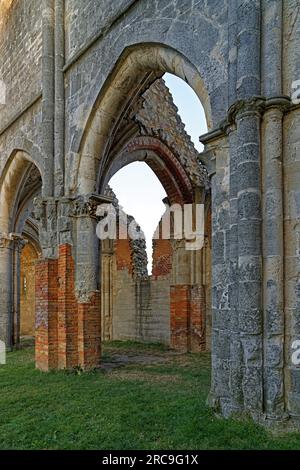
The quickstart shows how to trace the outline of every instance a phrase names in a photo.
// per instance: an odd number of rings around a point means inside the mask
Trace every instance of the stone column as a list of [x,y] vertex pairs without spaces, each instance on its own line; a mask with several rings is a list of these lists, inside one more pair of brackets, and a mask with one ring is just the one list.
[[55,103],[54,136],[55,140],[54,151],[54,191],[56,198],[65,195],[64,180],[65,167],[64,142],[65,118],[65,98],[64,77],[64,73],[63,69],[65,64],[65,26],[64,22],[65,12],[65,0],[55,0],[55,81]]
[[236,97],[237,89],[236,91],[237,68],[237,0],[231,0],[228,4],[228,46],[229,50],[228,61],[228,105],[230,106],[236,101]]
[[13,233],[7,235],[2,234],[0,238],[0,300],[1,304],[0,325],[0,339],[6,343],[8,350],[19,343],[20,309],[20,252],[25,245],[25,241],[21,235]]
[[229,296],[230,266],[230,221],[229,166],[229,152],[227,136],[221,131],[205,135],[200,139],[205,145],[205,157],[211,180],[212,218],[212,381],[209,402],[216,410],[226,416],[230,415],[232,411],[232,399],[230,393],[230,345],[231,341]]
[[27,242],[21,235],[17,234],[11,234],[13,241],[13,255],[12,253],[13,261],[13,324],[13,343],[17,348],[20,343],[20,313],[21,315],[20,308],[21,284],[21,253]]
[[230,240],[229,249],[230,253],[229,282],[230,329],[231,334],[230,351],[230,387],[232,399],[232,407],[233,411],[238,412],[242,410],[243,406],[243,399],[242,382],[243,376],[241,366],[243,362],[243,354],[239,331],[239,284],[238,267],[239,263],[238,246],[238,163],[237,140],[237,134],[236,127],[233,125],[227,129],[230,157],[230,179],[229,183],[230,189]]
[[5,342],[7,350],[11,350],[13,344],[12,337],[13,311],[12,313],[13,299],[13,280],[12,261],[13,257],[12,246],[12,240],[7,234],[0,234],[0,301],[1,305],[0,314],[0,339]]
[[284,286],[283,263],[283,175],[282,152],[282,123],[284,106],[288,104],[288,100],[279,97],[282,93],[282,24],[283,4],[282,0],[262,0],[262,93],[267,98],[266,105],[266,110],[263,116],[262,127],[262,197],[263,219],[263,295],[264,317],[264,371],[264,411],[268,419],[275,419],[282,418],[284,410],[283,384],[284,380],[283,372],[284,358]]
[[261,50],[261,0],[237,0],[237,65],[236,88],[238,99],[249,99],[260,94],[261,88],[261,78],[260,74],[261,58],[260,50]]
[[262,92],[265,97],[269,97],[281,95],[282,91],[282,36],[283,24],[282,20],[283,12],[283,0],[262,0],[262,83]]
[[43,94],[42,101],[42,125],[43,147],[45,162],[44,166],[45,170],[43,184],[43,192],[44,196],[53,196],[54,182],[54,109],[55,95],[54,88],[55,78],[54,55],[54,0],[43,0],[42,11],[42,42],[43,46],[42,57],[42,90]]
[[283,286],[284,282],[283,273],[283,183],[282,152],[282,123],[283,111],[277,107],[272,107],[266,111],[263,117],[262,133],[263,137],[262,155],[263,185],[263,289],[264,319],[264,407],[268,418],[277,418],[281,416],[284,410],[283,387],[283,369],[284,353],[283,349],[284,333],[284,297]]
[[[233,105],[235,109],[233,119],[237,126],[236,137],[237,146],[236,165],[237,222],[238,226],[237,234],[238,272],[238,327],[240,342],[236,343],[237,351],[240,355],[240,370],[241,376],[237,370],[238,379],[235,403],[239,409],[242,401],[242,409],[249,412],[254,416],[260,416],[263,410],[262,353],[262,281],[261,190],[260,139],[260,100],[257,98],[261,92],[261,0],[237,0],[237,70],[236,85],[238,101]],[[233,240],[232,253],[236,250],[235,240]],[[232,382],[232,396],[234,385]]]
[[238,259],[239,297],[238,301],[239,313],[239,328],[243,354],[243,361],[242,365],[243,377],[242,388],[244,400],[244,407],[252,413],[259,415],[263,409],[262,357],[262,244],[261,225],[262,221],[261,206],[261,175],[260,152],[260,121],[259,102],[254,100],[242,105],[236,116],[237,130],[237,136],[238,212]]

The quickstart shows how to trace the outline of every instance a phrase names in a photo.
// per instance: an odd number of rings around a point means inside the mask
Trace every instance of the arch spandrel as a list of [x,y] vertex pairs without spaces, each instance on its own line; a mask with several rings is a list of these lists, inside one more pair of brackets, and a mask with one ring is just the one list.
[[14,149],[11,153],[5,166],[1,176],[0,185],[0,232],[8,234],[7,233],[13,231],[14,225],[14,218],[17,212],[17,205],[23,185],[25,184],[26,177],[31,168],[35,166],[42,177],[41,171],[36,162],[29,153],[21,149]]
[[[75,158],[74,178],[71,191],[81,193],[93,192],[97,190],[97,173],[93,175],[97,161],[100,162],[110,143],[111,135],[116,124],[131,101],[135,98],[139,83],[143,80],[147,74],[154,72],[162,74],[166,72],[174,74],[186,81],[196,93],[204,107],[208,128],[212,128],[212,113],[208,91],[196,67],[180,53],[171,48],[156,44],[142,44],[125,50],[104,85],[98,93],[90,114],[82,131],[78,133],[73,142],[71,153]],[[91,98],[87,98],[89,103]]]

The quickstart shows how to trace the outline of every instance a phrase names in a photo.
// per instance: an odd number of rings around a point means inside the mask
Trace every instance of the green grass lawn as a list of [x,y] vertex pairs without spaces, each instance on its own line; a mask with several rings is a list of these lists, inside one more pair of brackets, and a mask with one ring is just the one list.
[[[0,367],[0,449],[101,449],[112,450],[149,449],[300,449],[300,434],[286,434],[276,437],[254,423],[220,419],[216,417],[206,405],[210,379],[209,355],[205,354],[177,355],[154,345],[147,346],[133,343],[108,343],[104,349],[104,361],[107,365],[105,369],[97,372],[79,374],[62,372],[42,373],[34,369],[33,349],[28,349],[8,354],[8,364]],[[114,367],[115,363],[125,358],[125,363],[120,367]],[[130,362],[126,364],[126,357],[130,357]]]

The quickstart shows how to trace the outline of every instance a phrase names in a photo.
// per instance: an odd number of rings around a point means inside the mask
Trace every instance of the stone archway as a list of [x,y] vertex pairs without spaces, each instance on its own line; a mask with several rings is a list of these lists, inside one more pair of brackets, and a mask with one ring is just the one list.
[[[175,349],[182,351],[201,351],[210,346],[205,340],[206,315],[211,310],[204,302],[204,288],[205,269],[210,269],[209,265],[204,266],[205,246],[194,252],[187,251],[183,235],[181,240],[175,240],[172,235],[169,239],[161,239],[161,228],[167,212],[158,225],[159,238],[151,242],[155,247],[153,255],[154,271],[143,279],[133,277],[132,262],[128,257],[124,269],[115,269],[115,275],[118,280],[117,299],[120,295],[127,299],[126,307],[119,303],[114,311],[114,317],[120,316],[124,325],[124,318],[128,320],[129,328],[125,334],[117,326],[113,329],[119,332],[117,339],[129,337],[147,341],[162,341]],[[163,137],[140,134],[123,141],[123,146],[120,150],[119,138],[114,139],[119,151],[114,151],[114,143],[100,182],[101,193],[105,191],[107,183],[114,174],[125,166],[137,161],[144,162],[149,166],[160,181],[167,195],[167,205],[184,209],[184,204],[207,203],[209,184],[205,168],[196,160],[199,156],[186,134],[178,127],[178,134],[172,145],[172,138],[170,133],[168,145],[164,142]],[[116,247],[123,245],[128,256],[130,249],[128,240],[116,241]],[[158,113],[158,126],[163,135],[165,125]],[[164,87],[158,86],[162,103],[166,99]],[[102,280],[105,284],[105,298],[107,295],[107,281],[103,275]],[[172,103],[171,111],[177,117],[177,110]],[[107,267],[108,257],[105,249],[105,273]],[[199,266],[199,273],[195,273],[194,265]],[[152,84],[147,92],[151,98]],[[122,290],[123,284],[127,284],[127,289]],[[176,134],[176,125],[172,132]],[[114,258],[118,257],[117,249]],[[211,237],[207,233],[206,240]],[[182,143],[179,136],[181,131]],[[139,328],[134,327],[139,324]]]
[[[133,112],[139,96],[146,89],[166,71],[173,73],[185,79],[192,87],[200,99],[205,102],[208,124],[211,125],[211,113],[208,95],[198,72],[182,55],[169,48],[157,45],[145,45],[127,50],[114,71],[109,86],[105,87],[100,94],[83,137],[80,153],[78,187],[79,191],[98,191],[103,194],[107,182],[114,172],[132,161],[144,160],[159,178],[167,193],[171,203],[192,203],[195,199],[195,192],[190,180],[197,171],[197,163],[182,161],[174,156],[168,144],[164,144],[162,140],[153,135],[144,135],[131,138],[118,134],[125,116]],[[174,281],[179,289],[178,282],[182,288],[182,296],[177,299],[175,285],[171,291],[172,318],[178,318],[170,329],[174,334],[182,329],[182,335],[188,335],[187,330],[195,331],[195,339],[199,328],[187,319],[193,303],[192,298],[196,291],[190,287],[196,282],[188,275],[182,277],[181,281]],[[173,340],[172,344],[187,348],[185,338],[181,341]],[[182,318],[179,305],[184,306],[186,313]],[[79,268],[80,272],[79,277],[84,278],[84,271]],[[147,126],[141,115],[140,120],[143,126]],[[200,179],[196,185],[207,184]],[[113,142],[117,142],[116,151]],[[124,144],[121,149],[119,141]],[[201,301],[196,300],[195,306]],[[201,313],[197,312],[195,318]]]
[[197,69],[180,53],[169,47],[155,44],[141,44],[126,49],[120,58],[107,82],[100,91],[82,134],[78,135],[72,145],[72,154],[78,157],[75,161],[75,179],[73,188],[71,188],[75,193],[84,194],[96,191],[98,187],[98,179],[106,159],[109,145],[116,125],[140,91],[146,80],[153,80],[167,72],[174,74],[186,81],[191,87],[199,98],[205,111],[208,129],[212,128],[212,113],[209,96],[204,83]]
[[[143,161],[151,168],[160,181],[168,196],[169,204],[180,204],[183,210],[183,205],[204,202],[209,184],[206,168],[202,165],[200,156],[190,141],[181,122],[169,91],[162,81],[155,76],[145,82],[138,95],[131,102],[129,107],[119,120],[112,132],[109,145],[100,165],[97,186],[100,193],[104,194],[109,179],[121,168],[135,161]],[[146,298],[151,298],[151,292],[162,295],[157,284],[161,283],[160,289],[163,288],[163,277],[170,276],[169,280],[164,279],[164,286],[169,304],[168,309],[170,344],[175,348],[184,351],[190,350],[197,351],[202,350],[204,346],[205,315],[203,298],[202,273],[202,267],[197,277],[192,264],[202,266],[202,251],[194,256],[185,253],[185,245],[177,243],[174,252],[174,259],[178,265],[173,274],[171,264],[168,272],[164,274],[157,263],[155,279],[149,279]],[[131,301],[133,310],[135,305],[143,305],[142,293],[146,290],[146,282],[140,282],[136,290],[139,294],[134,294]],[[155,112],[157,96],[165,103],[165,116],[160,115],[159,110]],[[161,255],[162,241],[158,243],[156,253],[158,257]],[[138,122],[143,128],[142,134],[135,127],[134,122]],[[141,318],[142,307],[136,317]],[[171,130],[172,126],[167,122],[173,122],[173,133]],[[147,306],[146,310],[150,308],[151,301]]]
[[[20,289],[21,285],[20,279],[21,257],[21,253],[27,242],[25,225],[32,207],[32,200],[37,191],[41,191],[42,183],[42,174],[36,163],[26,151],[16,149],[11,153],[1,178],[0,219],[0,232],[1,236],[0,253],[1,260],[0,264],[1,292],[1,296],[0,335],[6,343],[8,350],[14,346],[18,346],[20,338],[20,297],[21,293]],[[35,243],[39,243],[39,237],[37,232],[33,235],[36,239]],[[32,299],[32,306],[34,302]]]

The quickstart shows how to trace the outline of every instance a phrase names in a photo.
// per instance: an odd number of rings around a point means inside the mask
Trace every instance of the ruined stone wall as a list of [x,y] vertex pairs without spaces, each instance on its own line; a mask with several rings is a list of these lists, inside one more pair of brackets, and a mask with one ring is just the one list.
[[[106,289],[111,289],[112,306],[110,306],[112,323],[112,331],[110,339],[119,340],[126,339],[149,342],[158,342],[182,351],[202,351],[210,348],[211,322],[210,295],[211,283],[210,276],[211,267],[208,246],[194,253],[186,251],[184,243],[173,240],[160,239],[153,239],[153,263],[152,274],[141,278],[135,275],[134,257],[131,242],[127,240],[116,240],[112,257],[112,265],[109,285],[103,275],[108,276],[106,268],[108,261],[104,253],[102,281],[105,287],[105,292],[101,295],[106,295]],[[200,272],[193,272],[193,267],[196,263]],[[105,315],[106,309],[101,313]],[[109,329],[106,324],[105,331]]]
[[83,2],[80,0],[65,0],[65,7],[66,41],[66,57],[68,59],[78,52],[88,41],[94,38],[94,36],[101,34],[105,34],[106,31],[120,15],[125,12],[128,7],[134,2],[131,0],[114,0],[113,2],[105,1],[86,0]]
[[[5,0],[0,5],[0,76],[1,86],[5,88],[5,93],[1,93],[1,98],[4,102],[0,104],[0,175],[2,175],[14,150],[23,150],[37,164],[42,174],[44,167],[42,152],[41,116],[42,70],[42,3],[34,0]],[[8,227],[4,222],[0,227],[0,232],[12,231],[13,227]],[[13,204],[12,200],[7,204]]]
[[[82,3],[69,0],[67,4],[67,11],[70,12],[66,19],[66,44],[72,44],[74,53],[66,59],[66,118],[67,184],[74,191],[74,166],[77,162],[75,143],[83,132],[85,123],[98,96],[99,91],[103,86],[125,49],[131,45],[146,42],[166,44],[182,53],[198,68],[203,78],[213,105],[214,115],[210,118],[208,108],[206,108],[209,124],[223,120],[223,110],[227,105],[227,91],[226,87],[228,50],[227,45],[227,1],[221,0],[213,3],[202,0],[196,3],[188,2],[183,4],[181,0],[161,2],[154,2],[145,0],[139,1],[98,2],[88,2],[89,7],[93,4],[98,6],[94,15],[88,13],[96,9],[82,7]],[[95,31],[100,32],[98,22],[107,27],[94,43],[86,38],[97,38]],[[80,32],[80,40],[75,40],[78,31],[85,31],[85,42]],[[191,37],[194,45],[201,43],[200,47],[191,47]],[[115,21],[111,23],[111,14],[116,15]],[[155,19],[155,28],[148,27]],[[177,70],[184,79],[184,71]],[[82,53],[80,59],[75,55]],[[205,38],[202,31],[206,31]],[[108,18],[104,15],[109,12]],[[86,23],[87,16],[90,22]],[[126,15],[121,13],[126,10]]]
[[[99,335],[96,312],[100,308],[94,251],[86,249],[87,244],[93,246],[95,233],[90,194],[96,191],[101,159],[132,93],[150,71],[174,73],[184,79],[194,88],[205,107],[210,133],[201,139],[206,149],[202,156],[208,167],[212,188],[212,285],[212,376],[211,405],[225,416],[241,411],[261,420],[282,420],[287,417],[300,419],[299,366],[292,361],[293,343],[299,339],[299,127],[299,105],[291,103],[292,83],[300,79],[300,17],[298,0],[183,1],[179,0],[151,1],[66,1],[65,33],[66,57],[62,46],[61,2],[57,1],[56,55],[52,52],[54,30],[51,15],[42,16],[45,22],[43,82],[43,116],[41,116],[41,99],[33,97],[41,90],[40,44],[41,2],[36,0],[4,1],[8,7],[0,32],[1,80],[6,81],[8,105],[0,108],[0,176],[7,176],[5,165],[14,149],[24,149],[38,165],[44,178],[45,209],[42,220],[44,232],[53,234],[54,248],[42,247],[45,255],[62,259],[43,259],[38,270],[39,336],[40,368],[57,367],[58,357],[61,367],[85,364],[90,368],[98,364],[100,356]],[[7,323],[11,310],[11,248],[16,239],[1,235],[0,252],[1,313],[0,336],[9,342]],[[1,202],[14,203],[8,180],[1,179]],[[176,295],[186,296],[187,270],[178,277]],[[55,336],[58,307],[62,326],[59,347]],[[10,231],[7,213],[1,213],[1,232]],[[74,200],[60,199],[62,194],[80,197],[76,211],[72,213]],[[23,178],[22,168],[17,167],[12,181]],[[59,270],[64,282],[59,289],[55,280]],[[50,362],[48,353],[56,349],[56,362]],[[58,183],[54,195],[54,172]],[[76,328],[71,322],[78,315]],[[57,98],[54,103],[54,84]]]
[[[150,342],[158,342],[170,345],[170,277],[172,252],[169,241],[161,240],[155,242],[157,247],[154,252],[153,260],[154,266],[152,276],[145,276],[144,271],[146,269],[147,259],[135,258],[134,247],[130,240],[116,240],[113,255],[113,269],[110,287],[112,291],[112,340],[130,340]],[[141,275],[141,264],[145,265]],[[139,270],[135,269],[138,264]],[[161,245],[161,249],[157,245]]]
[[115,268],[112,276],[113,282],[113,310],[112,319],[113,323],[112,328],[112,339],[117,340],[137,340],[137,319],[138,317],[136,283],[133,274],[133,264],[132,251],[129,238],[128,240],[116,240],[115,244],[114,261]]
[[23,111],[29,104],[34,99],[41,93],[42,85],[41,81],[42,35],[42,3],[35,0],[13,0],[15,1],[4,0],[0,12],[1,17],[0,22],[0,79],[4,84],[6,88],[6,94],[5,104],[0,104],[0,132],[18,113]]

